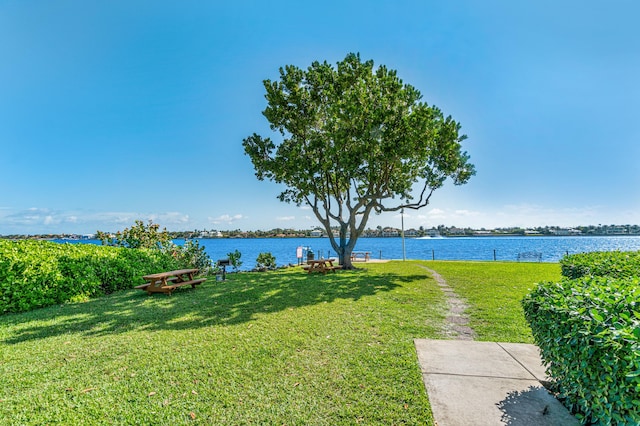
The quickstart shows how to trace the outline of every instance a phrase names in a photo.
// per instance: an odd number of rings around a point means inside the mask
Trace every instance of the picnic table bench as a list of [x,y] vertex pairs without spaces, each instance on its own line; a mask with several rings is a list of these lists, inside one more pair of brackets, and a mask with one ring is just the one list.
[[333,259],[320,259],[316,260],[308,260],[307,265],[303,266],[303,269],[307,270],[308,274],[310,274],[313,272],[317,272],[325,274],[329,271],[334,271],[340,267],[333,265]]
[[198,269],[184,269],[146,275],[142,277],[144,279],[149,282],[135,287],[136,289],[145,290],[148,294],[159,293],[171,294],[176,288],[187,285],[191,285],[192,288],[206,281],[206,278],[194,278],[194,275],[198,273]]
[[351,255],[351,261],[356,261],[360,259],[361,260],[365,262],[369,260],[370,260],[370,252],[352,252]]

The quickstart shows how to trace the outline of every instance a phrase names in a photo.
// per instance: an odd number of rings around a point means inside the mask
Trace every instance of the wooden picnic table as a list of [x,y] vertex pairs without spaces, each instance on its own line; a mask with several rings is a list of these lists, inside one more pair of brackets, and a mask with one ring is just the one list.
[[329,271],[334,271],[338,268],[333,265],[333,259],[318,259],[316,260],[307,260],[307,265],[303,268],[310,274],[313,272],[317,272],[325,274]]
[[206,278],[194,279],[194,275],[198,273],[198,269],[184,269],[146,275],[142,278],[149,282],[135,287],[137,289],[145,290],[148,294],[159,293],[171,294],[176,288],[187,285],[191,285],[192,288],[206,281]]
[[351,255],[351,261],[356,261],[360,259],[365,262],[369,260],[370,260],[370,252],[352,252]]

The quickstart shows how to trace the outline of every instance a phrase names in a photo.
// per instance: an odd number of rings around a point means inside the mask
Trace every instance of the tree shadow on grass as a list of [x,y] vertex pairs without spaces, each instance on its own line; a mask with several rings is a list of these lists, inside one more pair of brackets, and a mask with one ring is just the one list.
[[234,325],[254,320],[258,314],[274,313],[288,309],[347,299],[355,301],[378,293],[391,291],[405,282],[428,279],[428,275],[399,275],[391,273],[370,273],[365,270],[352,271],[340,271],[324,275],[309,275],[302,271],[283,273],[253,273],[231,274],[226,282],[217,282],[211,279],[195,289],[180,288],[170,296],[162,294],[149,295],[140,290],[128,290],[83,303],[65,305],[46,308],[31,312],[0,317],[0,326],[10,326],[13,330],[3,342],[10,344],[68,334],[79,334],[85,336],[97,336],[139,330],[179,330],[194,329],[216,325]]

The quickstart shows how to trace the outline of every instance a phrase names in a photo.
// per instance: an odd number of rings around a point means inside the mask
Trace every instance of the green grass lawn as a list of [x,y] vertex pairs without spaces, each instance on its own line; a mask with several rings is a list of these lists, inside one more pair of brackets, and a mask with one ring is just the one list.
[[457,294],[465,299],[470,306],[467,312],[470,318],[470,326],[477,334],[476,340],[510,342],[533,343],[533,337],[524,316],[520,301],[538,281],[559,281],[561,276],[560,264],[554,263],[532,263],[431,261],[423,263],[428,267],[438,272],[454,290]]
[[446,308],[445,296],[420,264],[438,271],[470,305],[471,325],[482,340],[530,342],[532,337],[521,312],[520,299],[536,281],[559,278],[558,264],[525,264],[486,262],[392,262],[385,264],[366,264],[361,270],[309,276],[298,268],[275,272],[230,274],[227,283],[210,281],[195,289],[180,289],[171,296],[147,294],[138,290],[123,291],[100,299],[0,317],[0,423],[13,425],[68,424],[288,424],[334,425],[339,424],[433,424],[413,344],[413,338],[442,338]]
[[371,264],[356,272],[339,271],[335,274],[310,276],[298,269],[260,274],[231,274],[224,284],[211,280],[194,290],[181,288],[172,295],[149,295],[139,290],[120,292],[105,298],[0,317],[0,423],[7,424],[316,424],[428,424],[432,421],[412,338],[439,338],[445,311],[444,298],[434,281],[414,262],[393,262],[386,264]]

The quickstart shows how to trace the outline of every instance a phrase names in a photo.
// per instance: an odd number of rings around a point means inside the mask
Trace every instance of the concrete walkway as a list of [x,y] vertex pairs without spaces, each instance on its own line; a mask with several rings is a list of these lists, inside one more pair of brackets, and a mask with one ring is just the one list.
[[508,425],[512,426],[545,425],[571,426],[580,424],[539,382],[547,380],[536,345],[452,340],[431,340],[415,339],[415,345],[430,403],[437,426],[457,426]]

